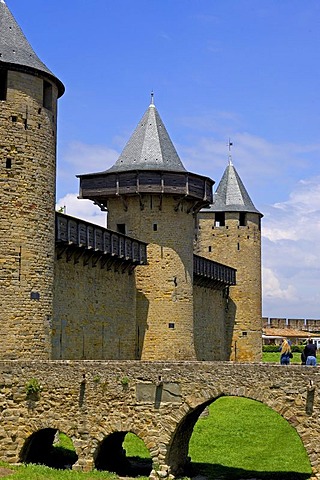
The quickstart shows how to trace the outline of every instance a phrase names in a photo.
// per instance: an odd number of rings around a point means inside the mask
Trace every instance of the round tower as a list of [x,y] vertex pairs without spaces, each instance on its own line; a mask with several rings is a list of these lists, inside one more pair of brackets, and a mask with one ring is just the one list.
[[57,98],[63,94],[64,88],[62,84],[39,59],[26,39],[4,1],[0,0],[0,136],[1,140],[0,147],[1,154],[0,173],[1,186],[0,193],[0,259],[1,351],[0,355],[2,359],[33,358],[50,359],[50,328],[52,317],[52,302],[54,255],[55,180],[56,176],[56,134]]
[[193,315],[193,259],[194,215],[204,206],[209,205],[212,198],[212,180],[186,171],[172,143],[155,106],[152,102],[137,127],[114,166],[105,172],[80,176],[80,198],[89,198],[108,211],[108,228],[124,233],[148,243],[147,251],[148,265],[139,267],[135,270],[137,290],[136,308],[137,336],[136,343],[137,357],[146,360],[179,360],[195,359]]
[[262,343],[261,269],[261,221],[262,215],[254,206],[230,158],[228,165],[213,197],[213,204],[198,213],[197,252],[206,257],[225,264],[237,270],[237,284],[229,289],[227,337],[233,339],[228,347],[230,360],[241,361],[261,361]]

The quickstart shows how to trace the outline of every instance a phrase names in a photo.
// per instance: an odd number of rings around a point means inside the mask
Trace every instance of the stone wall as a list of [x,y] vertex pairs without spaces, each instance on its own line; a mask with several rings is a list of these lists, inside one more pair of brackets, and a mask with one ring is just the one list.
[[74,255],[68,262],[65,254],[55,262],[54,313],[52,328],[52,351],[53,359],[137,359],[136,303],[135,274],[127,270],[123,272],[122,267],[115,262],[111,268],[101,268],[99,260],[94,266],[95,258],[91,259],[87,264],[81,256],[76,263]]
[[[114,432],[133,432],[144,441],[155,463],[170,465],[174,473],[181,472],[187,463],[188,444],[194,424],[206,406],[222,395],[232,395],[250,398],[264,403],[284,417],[297,431],[309,456],[315,478],[320,478],[320,459],[318,453],[318,446],[320,442],[320,401],[318,391],[320,380],[320,371],[316,368],[292,365],[288,367],[262,364],[239,364],[227,362],[141,362],[137,361],[109,362],[98,361],[12,362],[0,362],[0,408],[1,414],[0,445],[1,459],[13,463],[20,461],[23,447],[32,434],[43,429],[57,429],[72,437],[79,459],[73,468],[87,470],[94,467],[103,440]],[[35,377],[43,389],[37,397],[26,397],[26,384]]]
[[227,316],[228,301],[224,291],[207,288],[198,286],[194,286],[194,340],[197,360],[226,360],[230,357],[232,337],[232,326],[228,326],[228,314]]
[[8,71],[7,92],[7,101],[1,101],[0,118],[0,183],[0,221],[1,225],[0,240],[0,267],[1,349],[0,358],[50,358],[49,326],[52,319],[52,297],[54,258],[54,230],[56,143],[56,111],[57,87],[52,83],[52,109],[43,108],[43,79],[28,74],[14,71]]
[[137,319],[141,348],[141,356],[142,360],[195,359],[193,332],[193,249],[194,219],[190,210],[192,203],[170,195],[163,196],[149,195],[129,197],[124,201],[120,198],[114,198],[108,199],[108,229],[117,230],[118,224],[125,225],[126,233],[132,237],[148,243],[147,251],[148,265],[136,268],[137,304]]
[[262,308],[261,303],[261,246],[260,215],[251,213],[246,213],[246,226],[239,226],[239,212],[225,212],[225,226],[215,226],[215,213],[203,211],[198,214],[199,224],[196,252],[205,257],[232,267],[236,269],[236,286],[231,287],[228,307],[229,325],[233,325],[233,336],[231,348],[230,359],[240,361],[261,361]]

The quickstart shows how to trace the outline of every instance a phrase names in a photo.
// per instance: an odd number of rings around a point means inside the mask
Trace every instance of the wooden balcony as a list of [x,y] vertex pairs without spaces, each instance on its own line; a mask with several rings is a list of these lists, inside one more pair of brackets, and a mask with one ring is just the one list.
[[64,256],[68,262],[72,260],[76,263],[83,259],[84,265],[88,265],[90,260],[91,266],[95,266],[99,262],[102,267],[116,263],[123,266],[124,270],[128,268],[132,270],[136,265],[143,265],[147,263],[147,244],[127,236],[90,223],[61,213],[56,212],[56,248],[58,261]]
[[212,192],[212,187],[214,183],[210,178],[188,172],[178,172],[150,170],[146,171],[140,171],[128,171],[114,173],[109,171],[94,174],[78,175],[80,179],[80,198],[90,199],[102,208],[107,208],[108,202],[108,198],[114,197],[136,195],[156,194],[161,196],[166,195],[172,195],[181,198],[181,197],[194,201],[193,211],[198,211],[205,206],[209,206],[213,199]]
[[232,268],[227,266],[194,254],[194,270],[193,277],[195,285],[221,290],[225,288],[236,284],[236,270]]

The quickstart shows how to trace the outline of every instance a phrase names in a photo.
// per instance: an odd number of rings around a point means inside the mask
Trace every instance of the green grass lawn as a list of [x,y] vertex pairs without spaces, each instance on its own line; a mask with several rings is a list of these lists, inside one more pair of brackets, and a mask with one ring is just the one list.
[[209,408],[209,416],[198,420],[191,438],[189,449],[189,454],[194,465],[195,470],[206,475],[211,479],[218,478],[232,479],[245,478],[255,478],[299,480],[309,478],[311,471],[310,463],[302,443],[296,431],[279,415],[264,404],[249,399],[236,397],[222,397],[215,401]]
[[[263,362],[270,363],[280,363],[280,352],[275,353],[273,352],[263,352],[262,359]],[[301,354],[294,351],[293,356],[293,357],[290,362],[292,364],[301,364]]]

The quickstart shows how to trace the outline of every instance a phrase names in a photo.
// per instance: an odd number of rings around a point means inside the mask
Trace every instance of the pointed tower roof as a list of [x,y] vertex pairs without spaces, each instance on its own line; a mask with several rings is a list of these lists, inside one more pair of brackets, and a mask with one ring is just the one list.
[[115,164],[107,171],[110,172],[119,172],[137,170],[159,170],[181,172],[185,172],[186,170],[181,161],[172,142],[161,118],[153,102],[153,96],[150,104]]
[[123,196],[124,204],[128,196],[140,196],[146,194],[156,194],[162,197],[166,195],[177,197],[177,206],[184,200],[190,200],[194,202],[190,211],[199,211],[202,207],[210,205],[212,201],[212,188],[214,181],[210,178],[187,171],[181,161],[152,100],[151,103],[115,164],[108,170],[91,174],[77,175],[80,180],[80,191],[79,198],[90,199],[102,208],[107,208],[109,198]]
[[64,92],[65,88],[61,81],[54,75],[38,57],[34,51],[11,13],[4,0],[0,0],[0,67],[2,65],[13,70],[26,71],[35,74],[41,74],[47,76],[57,85],[60,97]]
[[257,213],[262,215],[255,207],[234,166],[229,159],[229,164],[225,170],[221,180],[213,196],[213,202],[209,209],[211,211],[235,211]]

